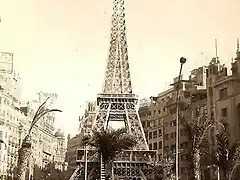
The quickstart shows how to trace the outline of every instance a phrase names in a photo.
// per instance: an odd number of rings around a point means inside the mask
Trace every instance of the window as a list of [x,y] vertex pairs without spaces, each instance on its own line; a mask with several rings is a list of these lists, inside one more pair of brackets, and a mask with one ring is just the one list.
[[176,108],[171,108],[169,111],[171,115],[175,114],[176,112]]
[[158,114],[161,114],[161,110],[158,110]]
[[164,149],[165,152],[168,152],[169,150],[169,146],[165,146]]
[[149,132],[149,140],[153,139],[152,138],[152,132]]
[[149,144],[149,150],[152,150],[152,144]]
[[187,156],[185,155],[181,155],[181,161],[183,161],[187,160]]
[[172,120],[171,126],[174,127],[176,126],[176,120],[174,120],[173,122]]
[[222,117],[226,118],[227,116],[227,108],[223,108],[222,110],[221,108],[221,117]]
[[171,134],[171,138],[174,139],[176,139],[176,132],[172,132]]
[[153,146],[153,150],[157,150],[157,143],[154,143]]
[[159,149],[162,149],[162,141],[160,141],[159,144]]
[[161,137],[162,135],[162,129],[159,129],[158,132],[158,137]]
[[221,99],[227,97],[227,88],[224,88],[220,90],[219,93],[219,99]]
[[189,98],[190,96],[190,92],[186,92],[188,91],[184,92],[184,96],[185,98]]
[[153,133],[153,139],[157,138],[157,131],[156,129]]
[[176,146],[175,145],[171,145],[171,151],[174,152],[175,152]]
[[180,130],[180,136],[183,136],[184,134],[183,130]]
[[165,140],[168,140],[168,134],[165,134],[164,137]]
[[184,146],[181,142],[180,146],[180,150],[181,148],[183,151]]

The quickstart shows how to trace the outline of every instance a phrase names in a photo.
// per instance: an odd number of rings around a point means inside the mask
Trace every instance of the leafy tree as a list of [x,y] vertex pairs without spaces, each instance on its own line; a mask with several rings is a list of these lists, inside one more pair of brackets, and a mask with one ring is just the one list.
[[34,171],[34,180],[40,180],[44,179],[53,180],[68,180],[70,178],[72,171],[70,170],[65,171],[61,171],[57,169],[55,169],[55,164],[53,163],[48,163],[45,168],[42,169],[40,168],[36,165],[35,164]]
[[45,115],[51,112],[62,112],[61,110],[55,109],[47,109],[46,106],[47,100],[50,98],[47,98],[39,107],[34,116],[29,129],[28,133],[24,139],[23,139],[21,148],[19,149],[18,168],[17,170],[18,172],[17,180],[25,180],[26,175],[26,171],[28,166],[29,159],[32,153],[31,150],[32,143],[31,140],[31,133],[33,128],[40,119]]

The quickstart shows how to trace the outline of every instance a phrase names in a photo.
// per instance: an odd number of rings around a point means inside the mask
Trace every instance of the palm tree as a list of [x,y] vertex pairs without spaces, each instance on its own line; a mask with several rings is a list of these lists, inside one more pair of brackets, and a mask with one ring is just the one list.
[[225,180],[231,180],[233,174],[235,170],[240,164],[240,143],[233,143],[230,147],[230,145],[227,134],[223,132],[222,133],[218,133],[216,136],[217,144],[216,150],[214,154],[215,154],[213,161],[213,163],[217,165],[218,166],[221,173],[222,178]]
[[134,147],[137,143],[137,139],[131,135],[127,134],[126,130],[124,129],[118,129],[116,130],[110,129],[101,132],[95,131],[93,131],[93,133],[92,137],[83,137],[85,144],[95,148],[97,149],[99,154],[100,154],[101,168],[101,180],[105,180],[106,178],[106,168],[107,166],[111,170],[107,172],[111,172],[112,169],[112,164],[118,154],[119,154],[124,150],[128,150]]
[[47,98],[39,107],[34,116],[29,129],[28,133],[24,139],[23,139],[21,148],[19,149],[18,166],[18,170],[17,168],[18,174],[17,180],[25,180],[26,172],[28,165],[29,159],[32,153],[31,150],[32,144],[31,137],[31,133],[33,128],[36,124],[42,117],[48,113],[53,112],[62,112],[61,110],[55,109],[47,109],[46,106],[47,100],[50,98]]
[[201,170],[200,166],[201,158],[201,146],[204,146],[203,141],[203,140],[206,136],[208,131],[217,124],[221,124],[220,123],[216,123],[211,117],[210,120],[207,116],[207,110],[205,105],[203,106],[199,106],[193,111],[193,115],[191,120],[189,121],[185,120],[182,116],[180,119],[180,122],[183,127],[188,134],[190,147],[189,154],[189,162],[192,166],[195,180],[200,180],[201,178]]

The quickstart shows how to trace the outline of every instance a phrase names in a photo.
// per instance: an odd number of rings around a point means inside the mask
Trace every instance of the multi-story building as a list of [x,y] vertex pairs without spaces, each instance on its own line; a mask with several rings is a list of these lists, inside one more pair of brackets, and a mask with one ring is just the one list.
[[[176,115],[177,107],[176,103],[177,97],[177,92],[176,90],[177,86],[178,78],[175,78],[171,88],[159,94],[155,97],[151,97],[151,102],[150,106],[146,105],[139,108],[139,112],[142,123],[145,124],[144,127],[150,150],[158,150],[159,158],[163,159],[167,157],[170,153],[173,154],[175,153],[176,145]],[[179,95],[178,93],[179,102],[178,102],[181,115],[186,119],[189,120],[193,107],[199,105],[206,106],[207,100],[207,92],[203,85],[207,84],[204,82],[205,72],[204,67],[201,67],[191,72],[191,75],[188,80],[183,80],[181,79],[179,87]],[[179,139],[180,149],[180,160],[179,167],[181,179],[190,178],[191,174],[188,174],[189,163],[187,161],[187,156],[189,143],[188,140],[188,135],[184,128],[180,122],[180,135]]]
[[[66,145],[66,141],[63,133],[59,130],[56,133],[54,128],[55,114],[52,112],[46,115],[40,119],[33,130],[32,134],[33,142],[33,161],[32,165],[37,164],[40,168],[44,168],[49,162],[55,163],[56,168],[61,170],[65,169],[65,161]],[[40,92],[36,94],[38,95],[37,100],[33,100],[33,102],[27,104],[27,106],[21,108],[25,113],[28,117],[33,117],[34,113],[33,114],[33,110],[34,108],[36,112],[37,107],[44,102],[47,98],[48,97],[50,97],[48,104],[48,108],[49,107],[55,103],[57,98],[57,94],[53,93],[46,93]]]
[[66,169],[66,167],[67,169],[65,160],[66,156],[66,143],[64,134],[59,128],[58,130],[55,134],[54,148],[55,152],[53,156],[53,160],[55,164],[55,168],[60,170],[62,171]]
[[[18,155],[18,151],[21,146],[21,143],[24,137],[27,135],[30,125],[32,119],[37,107],[31,107],[31,103],[29,103],[25,106],[22,105],[21,101],[21,91],[20,80],[19,75],[15,73],[9,74],[5,74],[1,73],[0,76],[0,87],[1,85],[0,94],[0,139],[4,141],[4,143],[0,144],[0,174],[1,178],[5,178],[8,172],[9,172],[17,165]],[[50,114],[42,118],[33,129],[32,133],[33,143],[33,162],[43,168],[48,162],[53,162],[55,161],[57,165],[56,168],[63,169],[58,164],[64,164],[65,160],[65,139],[63,135],[59,136],[59,132],[55,134],[55,130],[53,126],[54,116]]]
[[[240,59],[239,42],[238,46],[235,60],[232,60],[231,69],[231,75],[228,75],[227,69],[223,64],[222,66],[217,58],[213,58],[208,67],[207,76],[208,105],[208,113],[209,117],[214,117],[215,120],[224,124],[226,127],[229,138],[230,145],[240,142]],[[210,137],[213,137],[216,131],[212,131]],[[214,144],[215,140],[214,138],[210,138],[212,144]],[[240,169],[238,169],[234,172],[240,172]],[[213,179],[217,176],[212,175]]]
[[[222,122],[226,127],[230,140],[230,144],[240,142],[240,63],[240,59],[239,42],[235,60],[232,60],[231,75],[229,75],[225,66],[220,64],[219,58],[213,58],[208,66],[200,67],[192,71],[187,81],[181,79],[181,83],[179,93],[179,106],[181,115],[186,119],[191,120],[192,113],[197,106],[204,106],[207,110],[208,118],[213,118],[218,122]],[[175,151],[176,141],[176,83],[179,78],[175,78],[173,85],[173,87],[155,97],[151,97],[151,105],[141,106],[139,110],[140,117],[143,124],[150,149],[158,150],[160,157],[163,158],[167,153]],[[180,143],[179,166],[181,179],[188,179],[191,175],[187,173],[189,166],[186,155],[188,147],[188,136],[184,129],[180,123]],[[213,180],[217,178],[215,170],[211,171],[207,166],[206,169],[202,169],[205,176]],[[215,140],[216,128],[213,128],[210,132],[208,141],[214,146]],[[237,172],[240,172],[240,169],[235,171],[234,176],[238,177]]]
[[18,150],[21,144],[21,137],[24,136],[24,131],[25,127],[21,126],[21,123],[25,124],[29,127],[29,123],[26,118],[24,114],[20,109],[21,104],[20,101],[20,78],[17,73],[9,74],[1,73],[0,76],[0,137],[5,143],[0,144],[0,176],[6,176],[7,171],[12,167],[16,166],[18,154]]
[[149,124],[151,117],[151,111],[150,107],[151,105],[151,101],[149,99],[143,98],[145,99],[140,100],[139,105],[139,114],[143,129],[144,129],[145,137],[146,135],[146,139],[148,142],[148,130],[147,126],[148,127],[151,125]]
[[77,149],[81,148],[81,140],[84,135],[88,135],[91,131],[92,125],[94,118],[96,118],[96,102],[87,102],[87,106],[84,114],[85,115],[80,118],[79,119],[79,133],[75,136],[72,138],[71,139],[69,134],[68,136],[67,149],[66,157],[66,161],[70,167],[76,168],[77,166],[76,161]]
[[73,168],[77,168],[76,160],[77,156],[77,149],[79,149],[81,145],[81,140],[82,136],[79,134],[75,135],[75,136],[71,138],[69,134],[68,136],[67,147],[66,157],[66,161],[71,169],[71,167]]
[[83,117],[79,119],[80,123],[79,130],[80,130],[80,134],[85,135],[89,134],[91,131],[93,121],[95,118],[97,109],[96,109],[97,107],[96,102],[92,101],[94,102],[87,102],[87,105],[84,116]]

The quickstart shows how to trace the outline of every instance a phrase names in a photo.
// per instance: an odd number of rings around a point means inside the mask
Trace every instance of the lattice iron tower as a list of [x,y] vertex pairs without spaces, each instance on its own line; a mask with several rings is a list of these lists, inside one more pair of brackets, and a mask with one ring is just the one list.
[[136,107],[137,101],[136,96],[132,93],[132,89],[130,73],[128,58],[128,53],[126,33],[125,15],[124,0],[114,0],[114,5],[113,9],[111,33],[110,45],[109,56],[108,58],[102,95],[100,93],[97,98],[97,104],[99,108],[98,117],[97,115],[93,125],[93,129],[100,131],[108,128],[109,122],[114,121],[112,122],[120,121],[124,122],[125,126],[129,133],[134,135],[138,138],[139,142],[135,149],[140,150],[148,150],[148,148],[144,133]]
[[[138,143],[133,149],[120,154],[115,160],[113,164],[114,173],[114,178],[119,179],[128,179],[145,180],[153,178],[151,163],[155,162],[157,159],[156,151],[149,151],[145,136],[136,106],[138,101],[137,97],[132,92],[132,88],[129,65],[128,56],[126,32],[125,17],[124,0],[114,0],[114,5],[113,9],[110,45],[110,47],[102,93],[97,95],[97,114],[92,126],[92,130],[102,131],[109,128],[109,122],[118,122],[116,121],[124,122],[124,124],[128,133],[133,135],[138,138]],[[96,149],[88,149],[87,151],[83,149],[79,149],[77,153],[77,161],[79,168],[75,171],[70,180],[77,179],[82,179],[84,176],[84,171],[86,170],[88,175],[85,174],[88,179],[96,179],[91,175],[99,173],[99,158]]]

